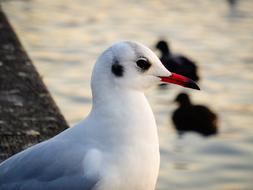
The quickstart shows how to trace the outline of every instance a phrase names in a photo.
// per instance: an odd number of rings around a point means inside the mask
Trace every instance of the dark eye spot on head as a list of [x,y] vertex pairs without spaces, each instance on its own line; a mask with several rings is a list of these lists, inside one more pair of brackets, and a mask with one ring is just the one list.
[[124,72],[124,67],[123,66],[119,64],[118,59],[117,61],[116,59],[112,65],[111,70],[113,74],[117,77],[122,77]]
[[136,65],[142,70],[140,71],[145,71],[149,69],[151,67],[151,63],[145,58],[140,58],[136,61]]

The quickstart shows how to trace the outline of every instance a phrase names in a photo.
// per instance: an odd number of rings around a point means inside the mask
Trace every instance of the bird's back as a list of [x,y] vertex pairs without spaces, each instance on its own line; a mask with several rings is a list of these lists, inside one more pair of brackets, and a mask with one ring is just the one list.
[[216,134],[217,132],[217,117],[211,110],[204,106],[200,105],[192,105],[184,107],[179,107],[173,114],[172,118],[176,128],[179,132],[188,131],[194,131],[206,136]]
[[[25,150],[17,154],[4,162],[0,166],[0,190],[38,190],[42,189],[53,190],[62,190],[66,189],[81,190],[91,189],[92,185],[93,187],[97,181],[94,178],[94,181],[85,178],[83,174],[84,169],[82,163],[83,158],[84,160],[85,148],[75,143],[53,139],[47,141],[43,142]],[[60,151],[62,150],[69,150],[67,151]]]

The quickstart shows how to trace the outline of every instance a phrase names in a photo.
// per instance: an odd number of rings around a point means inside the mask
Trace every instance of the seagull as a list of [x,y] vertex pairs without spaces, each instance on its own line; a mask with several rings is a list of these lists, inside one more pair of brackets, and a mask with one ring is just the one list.
[[149,49],[140,43],[128,41],[121,41],[113,45],[103,52],[96,62],[93,71],[91,79],[92,99],[92,107],[90,112],[86,118],[79,123],[48,140],[33,146],[9,158],[0,165],[0,190],[96,190],[154,190],[158,175],[160,158],[157,128],[153,113],[144,94],[144,90],[159,83],[164,82],[177,84],[189,88],[200,89],[192,80],[180,75],[171,73],[162,64],[157,56]]

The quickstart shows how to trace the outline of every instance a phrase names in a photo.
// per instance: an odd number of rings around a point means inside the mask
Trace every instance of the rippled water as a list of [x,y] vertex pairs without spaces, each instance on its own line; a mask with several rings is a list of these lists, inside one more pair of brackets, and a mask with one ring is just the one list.
[[230,10],[226,0],[176,0],[172,1],[160,0],[121,1],[111,0],[104,1],[64,0],[24,0],[22,1],[4,1],[3,6],[24,45],[69,123],[73,124],[87,115],[91,106],[91,95],[89,84],[91,70],[98,54],[111,44],[118,40],[127,39],[139,41],[153,48],[157,40],[162,36],[170,41],[173,51],[187,55],[197,61],[200,69],[202,91],[186,91],[191,94],[195,103],[206,104],[219,114],[220,133],[218,136],[206,139],[195,134],[189,134],[180,139],[177,138],[170,119],[171,114],[176,107],[173,103],[174,96],[182,89],[174,86],[162,91],[156,89],[150,90],[147,95],[156,116],[160,138],[161,160],[161,166],[157,189],[190,190],[202,189],[219,190],[248,190],[253,189],[253,73],[253,0],[241,0],[235,10]]

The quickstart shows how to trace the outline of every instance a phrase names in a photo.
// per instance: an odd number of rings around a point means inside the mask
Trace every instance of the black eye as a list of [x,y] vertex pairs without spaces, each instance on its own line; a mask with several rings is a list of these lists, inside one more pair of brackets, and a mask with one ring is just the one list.
[[145,71],[149,69],[151,65],[147,59],[145,58],[139,58],[136,62],[137,66],[143,70],[141,71]]

